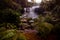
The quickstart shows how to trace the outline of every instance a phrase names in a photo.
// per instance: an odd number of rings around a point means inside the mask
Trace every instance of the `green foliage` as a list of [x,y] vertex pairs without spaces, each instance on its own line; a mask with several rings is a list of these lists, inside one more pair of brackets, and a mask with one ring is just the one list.
[[5,28],[3,27],[10,29],[16,29],[17,28],[16,25],[9,23],[2,23],[1,25],[0,23],[0,28],[2,27]]
[[49,23],[45,22],[38,24],[37,30],[39,34],[40,33],[41,36],[46,36],[47,35],[52,31],[53,25]]
[[[26,38],[23,33],[20,32],[20,30],[16,30],[16,29],[18,26],[20,22],[20,17],[21,13],[17,13],[22,9],[21,5],[16,2],[12,0],[0,0],[0,40],[26,40]],[[18,33],[18,31],[19,31],[19,32]]]
[[15,11],[11,9],[7,8],[7,9],[0,10],[0,27],[5,27],[16,28],[16,27],[20,22],[20,16],[19,18],[20,14]]
[[11,29],[13,30],[8,30],[1,32],[0,33],[0,40],[7,39],[14,36],[16,34],[15,30]]
[[45,20],[45,22],[51,23],[53,26],[56,22],[55,23],[56,19],[53,15],[48,15],[50,14],[46,15]]
[[6,28],[4,27],[0,27],[0,32],[2,32],[6,30]]
[[20,33],[19,38],[18,36],[17,40],[27,40],[23,33]]
[[[10,29],[10,30],[9,29],[2,32],[0,32],[0,40],[26,40],[26,38],[23,33],[20,32],[18,32],[18,30],[15,29]],[[2,30],[1,31],[2,31]],[[20,31],[20,30],[19,30]]]
[[[51,32],[54,27],[52,24],[47,22],[46,20],[50,21],[45,17],[41,16],[38,17],[40,18],[33,20],[35,21],[34,24],[35,28],[38,32],[38,34],[42,37],[46,36]],[[47,18],[52,19],[50,17]]]
[[48,15],[44,15],[46,16],[44,17],[40,15],[39,18],[34,20],[35,21],[34,24],[35,28],[38,32],[38,34],[42,37],[46,36],[52,32],[52,33],[56,34],[60,34],[60,22],[58,21],[58,17],[57,19],[54,15],[50,14],[46,14]]
[[3,9],[5,10],[0,10],[0,22],[3,22],[14,23],[18,22],[19,18],[19,13],[16,12],[11,9]]

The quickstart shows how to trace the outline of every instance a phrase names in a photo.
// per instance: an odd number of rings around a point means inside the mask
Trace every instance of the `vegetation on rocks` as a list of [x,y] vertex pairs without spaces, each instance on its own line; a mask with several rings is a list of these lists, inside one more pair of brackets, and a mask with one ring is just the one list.
[[[37,35],[38,37],[45,37],[48,36],[49,34],[54,34],[57,35],[58,37],[60,37],[59,33],[60,34],[60,18],[59,17],[60,17],[60,5],[59,5],[60,3],[59,0],[53,0],[53,1],[47,2],[45,3],[43,1],[40,6],[42,7],[43,10],[42,10],[42,12],[40,12],[41,9],[39,10],[39,12],[36,12],[39,13],[39,17],[35,19],[32,19],[32,18],[26,18],[26,19],[22,18],[19,17],[23,14],[22,12],[25,12],[23,11],[24,7],[29,7],[33,5],[33,3],[29,3],[29,2],[27,2],[27,0],[19,0],[17,1],[17,0],[0,0],[0,40],[27,40],[27,39],[30,39],[28,37],[26,38],[26,36],[24,35],[25,30],[24,30],[21,32],[21,30],[18,30],[18,29],[21,29],[21,27],[25,29],[29,29],[27,31],[31,29],[31,30],[36,30],[37,31],[36,34],[31,33],[36,36]],[[28,35],[29,36],[30,34]],[[24,20],[26,20],[24,21]],[[39,34],[37,35],[37,34]],[[22,11],[22,12],[21,11]],[[44,12],[43,12],[44,11]],[[23,21],[22,20],[23,20]],[[39,35],[39,36],[38,35]],[[31,38],[32,38],[32,37]]]

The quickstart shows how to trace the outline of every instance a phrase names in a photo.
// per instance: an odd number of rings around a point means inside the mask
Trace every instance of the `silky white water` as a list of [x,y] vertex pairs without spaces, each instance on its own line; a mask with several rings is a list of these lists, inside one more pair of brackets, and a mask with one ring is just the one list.
[[39,6],[31,6],[33,7],[29,7],[29,12],[27,14],[26,9],[25,7],[24,11],[25,9],[25,13],[21,16],[28,18],[32,18],[33,19],[38,18],[38,17],[37,13],[34,12],[35,8],[39,8]]

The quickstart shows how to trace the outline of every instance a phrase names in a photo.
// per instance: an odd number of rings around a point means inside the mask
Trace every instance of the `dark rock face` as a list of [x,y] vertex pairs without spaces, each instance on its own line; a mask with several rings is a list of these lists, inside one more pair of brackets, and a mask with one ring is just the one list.
[[46,11],[42,8],[35,8],[34,12],[38,14],[39,15],[40,14],[44,14],[44,11]]

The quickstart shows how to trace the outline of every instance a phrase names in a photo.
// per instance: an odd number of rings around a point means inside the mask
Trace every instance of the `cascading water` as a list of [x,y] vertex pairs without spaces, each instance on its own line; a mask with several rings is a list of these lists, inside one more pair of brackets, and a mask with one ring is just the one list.
[[24,8],[25,12],[22,16],[23,17],[30,18],[34,19],[39,17],[38,16],[37,13],[34,12],[35,8],[39,8],[39,6],[31,6],[33,7],[29,7],[27,11],[29,12],[26,12],[26,7],[25,10]]

